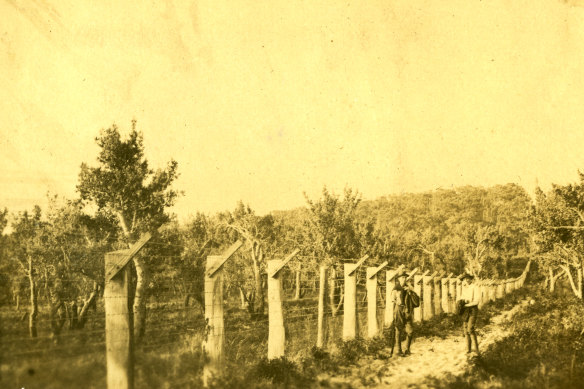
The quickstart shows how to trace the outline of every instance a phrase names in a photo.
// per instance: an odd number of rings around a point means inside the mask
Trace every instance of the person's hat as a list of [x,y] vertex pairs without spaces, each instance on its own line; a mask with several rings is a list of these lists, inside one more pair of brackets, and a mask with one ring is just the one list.
[[461,281],[466,279],[470,279],[471,281],[475,278],[472,274],[468,273],[466,273],[461,277]]
[[403,270],[404,271],[399,272],[396,277],[397,278],[404,277],[408,277],[409,275],[407,271]]

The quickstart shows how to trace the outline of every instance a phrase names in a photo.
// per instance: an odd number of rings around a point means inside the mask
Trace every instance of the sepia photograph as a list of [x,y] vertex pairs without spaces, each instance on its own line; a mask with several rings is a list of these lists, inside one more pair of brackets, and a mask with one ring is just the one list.
[[0,388],[12,389],[106,388],[111,389],[227,389],[538,388],[545,389],[584,388],[584,0],[253,0],[148,0],[142,1],[0,0]]

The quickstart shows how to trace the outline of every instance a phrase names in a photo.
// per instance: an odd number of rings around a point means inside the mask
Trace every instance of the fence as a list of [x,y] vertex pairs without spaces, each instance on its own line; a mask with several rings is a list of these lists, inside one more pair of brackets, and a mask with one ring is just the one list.
[[[188,304],[185,294],[186,285],[179,285],[172,276],[160,279],[148,307],[144,333],[140,340],[134,338],[134,323],[130,301],[130,270],[126,264],[147,244],[147,240],[129,250],[105,254],[106,282],[103,295],[85,318],[85,328],[56,334],[49,331],[41,332],[35,340],[27,337],[24,331],[3,328],[3,375],[11,377],[19,387],[24,387],[31,374],[37,377],[45,375],[50,382],[51,374],[62,374],[61,382],[72,383],[79,379],[88,387],[130,388],[135,384],[140,387],[185,386],[184,383],[218,374],[228,365],[249,366],[261,357],[276,358],[283,356],[293,359],[304,355],[314,346],[333,350],[338,341],[378,336],[391,322],[393,314],[389,298],[395,284],[395,275],[405,267],[389,268],[387,263],[376,266],[366,266],[368,257],[338,266],[300,269],[297,264],[303,259],[293,252],[284,260],[267,260],[266,278],[267,296],[267,316],[261,314],[251,317],[243,307],[244,303],[226,283],[229,259],[240,246],[234,245],[220,255],[206,257],[203,309]],[[452,274],[422,273],[414,268],[409,273],[422,302],[414,312],[415,321],[422,322],[442,313],[452,313],[462,290],[462,282]],[[520,277],[506,280],[478,280],[481,304],[498,299],[523,286],[529,267],[529,262]],[[47,314],[39,317],[38,324],[50,326],[57,320]],[[20,369],[20,373],[11,375],[10,369]],[[200,358],[202,351],[207,358]],[[15,322],[14,327],[23,326]],[[170,256],[161,259],[170,260]]]

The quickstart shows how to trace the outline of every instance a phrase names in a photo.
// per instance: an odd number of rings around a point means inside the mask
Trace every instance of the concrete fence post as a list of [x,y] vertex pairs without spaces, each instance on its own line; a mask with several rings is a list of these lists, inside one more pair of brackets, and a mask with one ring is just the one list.
[[281,295],[282,291],[281,273],[273,273],[279,268],[283,261],[278,259],[267,260],[268,284],[268,303],[269,323],[268,346],[268,359],[275,359],[284,356],[285,348],[285,334]]
[[[105,283],[104,293],[105,309],[105,341],[106,345],[107,385],[108,389],[132,389],[134,385],[134,356],[133,333],[133,312],[129,294],[130,282],[130,266],[126,266]],[[106,253],[105,258],[105,265],[107,269],[117,263],[120,257],[128,252],[124,250],[119,252]]]
[[419,296],[420,300],[420,306],[415,308],[414,309],[414,322],[418,323],[422,321],[423,319],[423,304],[422,297],[423,299],[422,290],[422,286],[423,276],[421,275],[416,275],[412,278],[414,278],[414,292]]
[[351,263],[344,263],[344,278],[345,290],[343,316],[343,340],[348,340],[356,338],[356,272],[353,271],[357,268],[357,264]]
[[320,348],[324,348],[325,344],[326,324],[326,306],[327,286],[328,266],[320,266],[319,277],[319,286],[318,309],[318,318],[317,341],[316,346]]
[[366,272],[366,280],[367,302],[367,314],[368,332],[367,334],[369,338],[375,337],[379,332],[378,328],[377,313],[377,271],[378,273],[377,267],[367,267]]

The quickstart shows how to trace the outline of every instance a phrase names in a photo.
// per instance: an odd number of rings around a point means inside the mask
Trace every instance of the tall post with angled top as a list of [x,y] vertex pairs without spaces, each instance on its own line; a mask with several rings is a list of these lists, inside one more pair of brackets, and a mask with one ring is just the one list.
[[242,241],[237,241],[225,251],[224,255],[216,255],[208,256],[207,258],[204,282],[204,299],[205,305],[206,337],[203,342],[202,349],[205,356],[206,362],[203,369],[203,384],[207,386],[211,378],[221,372],[223,365],[223,358],[225,339],[224,331],[223,266],[225,263],[242,245]]
[[449,313],[451,312],[450,308],[449,297],[449,278],[442,278],[441,281],[441,294],[442,302],[441,300],[442,311],[445,313]]
[[284,356],[285,336],[284,322],[282,308],[281,292],[282,288],[281,279],[279,274],[272,275],[275,270],[281,265],[282,260],[274,259],[267,261],[268,281],[268,303],[269,323],[268,346],[268,359],[275,359]]
[[[133,313],[129,293],[130,268],[126,266],[119,270],[106,281],[104,290],[106,343],[107,385],[109,389],[119,388],[124,389],[130,389],[134,387],[133,320]],[[117,251],[105,254],[105,264],[107,270],[120,261],[121,257],[127,254],[128,250]]]
[[344,302],[343,325],[343,340],[347,340],[354,339],[356,336],[357,321],[356,312],[356,271],[369,256],[365,256],[356,263],[344,263],[344,275],[345,291]]
[[317,341],[316,346],[320,348],[324,348],[325,344],[326,324],[326,314],[325,316],[326,308],[327,281],[328,266],[320,266],[319,277],[319,293],[318,302]]
[[419,296],[420,300],[420,306],[414,308],[414,322],[418,323],[422,321],[423,317],[423,313],[422,306],[423,302],[421,301],[423,297],[422,294],[422,289],[423,275],[415,275],[414,278],[414,292]]
[[431,319],[434,315],[433,287],[434,285],[433,280],[435,273],[431,275],[425,275],[423,278],[423,319],[427,320]]
[[441,314],[443,310],[442,311],[441,294],[441,274],[440,274],[433,277],[434,291],[434,314],[437,316]]
[[274,259],[267,262],[268,284],[268,307],[269,319],[268,350],[268,359],[276,359],[284,356],[285,350],[285,333],[281,294],[282,294],[281,269],[295,257],[299,250],[297,249],[283,260]]
[[385,261],[383,264],[377,267],[367,267],[366,274],[367,305],[367,309],[368,337],[371,338],[378,335],[379,330],[378,326],[377,311],[377,282],[378,278],[377,274],[388,264]]

